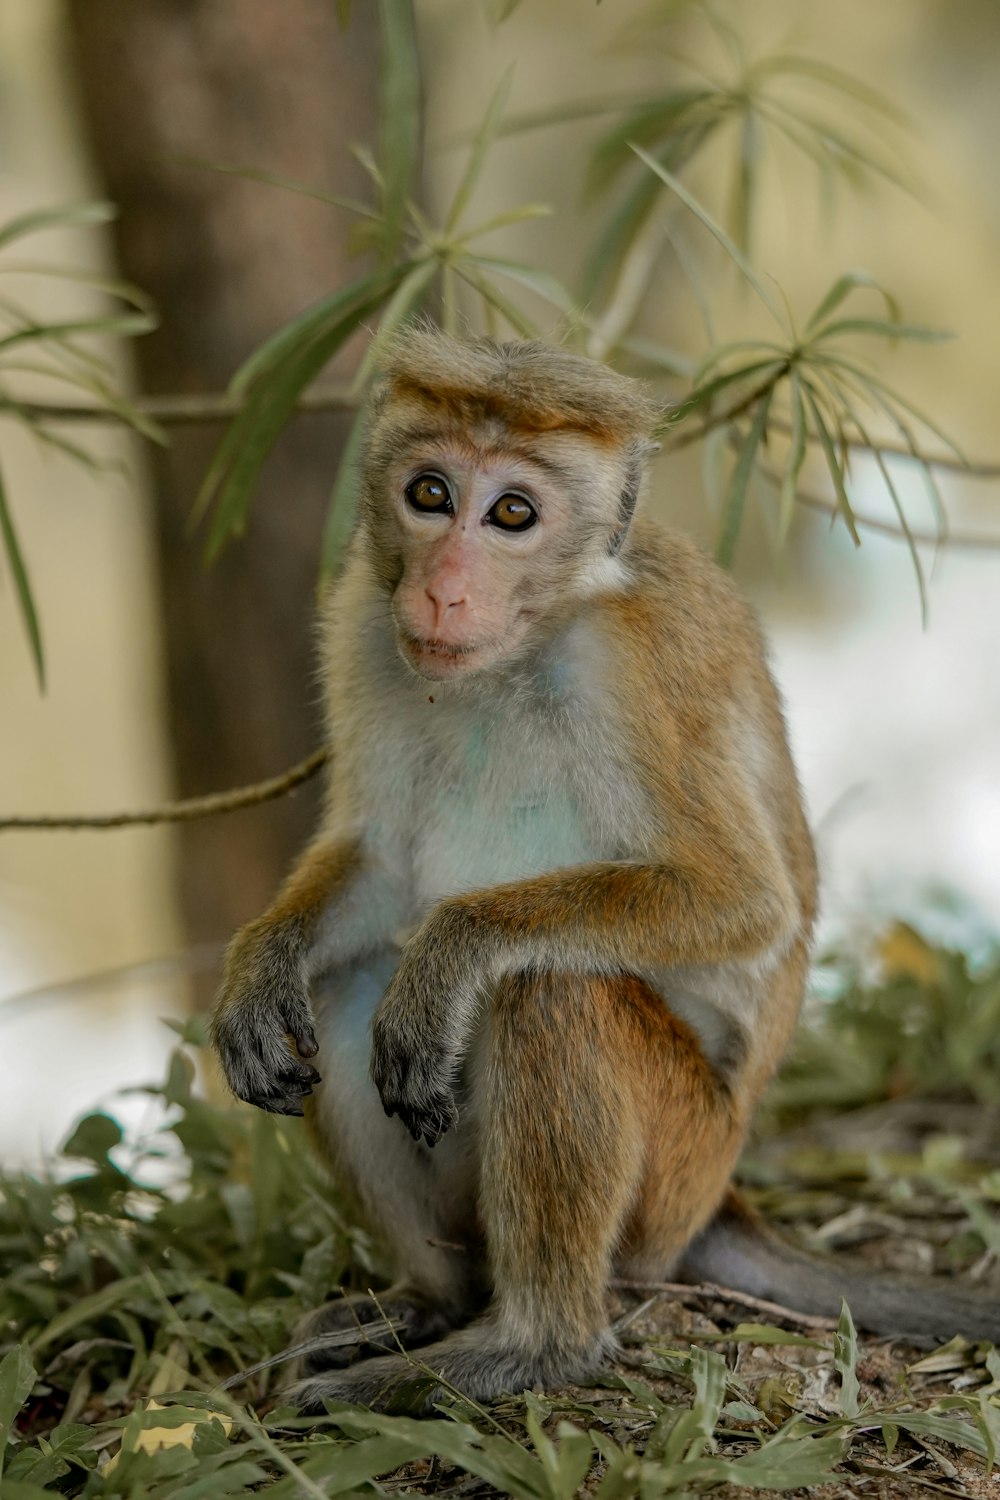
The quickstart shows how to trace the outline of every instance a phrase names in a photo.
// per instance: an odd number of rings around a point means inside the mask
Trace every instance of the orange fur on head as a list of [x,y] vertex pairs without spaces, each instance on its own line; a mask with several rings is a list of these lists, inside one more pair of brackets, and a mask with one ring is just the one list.
[[585,433],[597,441],[621,446],[638,437],[649,437],[663,411],[646,386],[583,357],[541,342],[500,342],[489,339],[462,340],[419,326],[406,329],[390,346],[382,367],[389,399],[414,398],[446,412],[464,431],[494,419],[514,431],[529,434],[563,431]]

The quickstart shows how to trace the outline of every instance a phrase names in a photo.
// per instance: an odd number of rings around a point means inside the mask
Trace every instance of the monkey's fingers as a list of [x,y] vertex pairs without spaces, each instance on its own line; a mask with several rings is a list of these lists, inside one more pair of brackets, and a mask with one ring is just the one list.
[[310,1095],[322,1078],[316,1068],[298,1059],[285,1036],[244,1031],[236,1038],[220,1037],[217,1044],[224,1070],[234,1094],[243,1101],[272,1113],[302,1114],[302,1099]]
[[256,1088],[252,1093],[242,1095],[248,1102],[270,1113],[300,1116],[304,1113],[302,1100],[312,1095],[314,1085],[321,1081],[317,1070],[306,1064],[295,1064],[279,1073],[271,1076],[265,1086]]
[[446,1132],[458,1122],[458,1112],[451,1094],[440,1093],[432,1100],[419,1105],[401,1101],[391,1106],[385,1103],[384,1107],[388,1116],[396,1112],[411,1135],[418,1142],[422,1141],[429,1147],[434,1147]]
[[287,1116],[300,1117],[304,1116],[304,1107],[302,1103],[302,1096],[261,1096],[251,1101],[255,1106],[266,1112]]
[[316,1055],[319,1049],[319,1045],[312,1026],[308,1024],[290,1032],[300,1058],[310,1058]]

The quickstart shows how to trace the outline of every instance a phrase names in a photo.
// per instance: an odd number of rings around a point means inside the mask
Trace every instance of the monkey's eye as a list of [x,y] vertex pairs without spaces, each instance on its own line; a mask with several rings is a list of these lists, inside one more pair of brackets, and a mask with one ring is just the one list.
[[527,500],[517,494],[507,494],[500,497],[494,504],[488,513],[486,519],[493,526],[510,531],[525,531],[535,524],[538,518],[537,513]]
[[428,473],[419,475],[406,487],[405,496],[408,503],[414,510],[423,513],[452,513],[453,509],[450,493],[447,484],[437,475]]

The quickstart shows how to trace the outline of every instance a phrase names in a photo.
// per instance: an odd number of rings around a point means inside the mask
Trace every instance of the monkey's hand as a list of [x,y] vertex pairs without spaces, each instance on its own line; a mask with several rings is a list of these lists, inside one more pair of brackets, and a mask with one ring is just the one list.
[[370,1071],[387,1115],[397,1114],[413,1137],[432,1147],[458,1120],[455,1098],[455,1079],[464,1044],[463,1016],[470,1010],[471,977],[463,973],[459,949],[440,941],[442,924],[433,918],[409,943],[372,1021],[373,1042]]
[[211,1018],[210,1033],[229,1085],[239,1098],[269,1112],[302,1116],[302,1098],[310,1094],[321,1075],[305,1059],[315,1056],[318,1050],[308,996],[296,945],[286,932],[255,922],[236,935],[228,950],[223,984]]

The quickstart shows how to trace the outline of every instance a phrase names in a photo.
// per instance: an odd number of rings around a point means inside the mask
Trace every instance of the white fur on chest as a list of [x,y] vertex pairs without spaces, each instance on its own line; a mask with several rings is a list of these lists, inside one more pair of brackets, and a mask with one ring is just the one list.
[[446,723],[447,709],[426,737],[430,754],[418,776],[415,797],[417,817],[411,841],[414,897],[421,908],[451,894],[541,874],[545,871],[604,857],[585,781],[571,774],[565,728],[560,744],[556,724],[544,722],[542,715],[516,712],[490,718],[460,710]]
[[415,920],[442,898],[592,861],[634,857],[640,853],[648,820],[645,799],[623,754],[617,727],[608,720],[592,641],[564,639],[558,659],[550,668],[541,660],[529,671],[480,691],[397,679],[384,714],[375,716],[358,766],[380,844],[403,857]]

